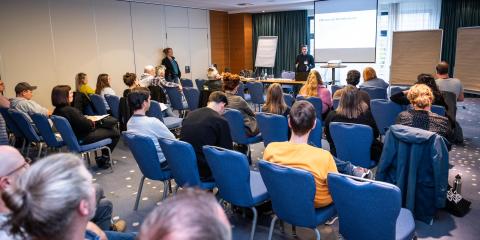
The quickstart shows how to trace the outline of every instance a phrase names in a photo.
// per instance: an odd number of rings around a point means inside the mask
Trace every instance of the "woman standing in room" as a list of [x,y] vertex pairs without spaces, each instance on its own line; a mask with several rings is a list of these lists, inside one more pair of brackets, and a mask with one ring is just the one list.
[[168,47],[163,50],[165,57],[160,64],[166,66],[165,75],[165,79],[170,82],[173,82],[178,83],[180,78],[181,78],[181,73],[180,68],[178,64],[173,55],[173,49],[169,47]]
[[104,101],[105,106],[108,112],[109,110],[110,112],[110,108],[105,98],[105,96],[106,94],[111,95],[116,95],[110,84],[111,80],[111,79],[108,74],[104,73],[103,73],[98,76],[97,81],[95,93],[102,96]]
[[301,88],[299,94],[308,97],[319,97],[322,101],[322,119],[324,119],[333,105],[330,91],[326,87],[323,83],[320,73],[317,70],[313,69],[309,73],[306,84]]
[[275,83],[271,85],[270,85],[268,89],[267,90],[266,97],[266,101],[262,108],[263,112],[281,115],[288,117],[289,112],[290,114],[290,109],[285,102],[281,85],[279,83]]
[[363,74],[364,82],[359,86],[364,87],[370,87],[381,88],[385,89],[389,87],[389,84],[387,83],[382,79],[377,77],[376,72],[372,67],[366,67],[363,72]]
[[75,76],[76,90],[78,92],[80,92],[86,94],[87,96],[90,94],[94,94],[95,92],[95,90],[91,88],[88,84],[88,77],[86,73],[80,72]]

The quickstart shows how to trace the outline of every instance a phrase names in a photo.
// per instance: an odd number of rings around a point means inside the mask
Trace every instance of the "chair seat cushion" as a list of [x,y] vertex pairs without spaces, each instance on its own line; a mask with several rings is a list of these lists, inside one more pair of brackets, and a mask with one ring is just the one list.
[[307,227],[314,228],[319,225],[324,223],[333,217],[337,214],[336,209],[334,204],[329,204],[331,205],[321,208],[317,208],[315,209],[316,225],[314,226],[304,226]]
[[247,143],[244,144],[249,144],[258,143],[262,141],[263,141],[263,139],[261,135],[261,133],[258,134],[258,135],[251,137],[247,138]]
[[174,117],[165,117],[163,118],[165,125],[166,125],[168,129],[178,128],[182,126],[181,125],[183,120],[182,118]]
[[415,231],[415,222],[411,212],[408,209],[402,208],[397,219],[396,226],[396,239],[399,240],[408,240],[413,239]]
[[199,188],[200,188],[204,190],[210,190],[214,188],[215,186],[215,182],[201,182]]
[[250,184],[253,202],[254,202],[253,205],[266,201],[269,198],[267,190],[262,178],[259,172],[254,171],[250,171]]
[[249,94],[244,94],[244,97],[245,101],[250,102],[251,100],[251,95]]
[[88,144],[82,145],[80,147],[80,151],[83,152],[89,151],[91,150],[105,146],[111,143],[112,143],[112,139],[108,138],[107,139],[103,139],[103,140]]
[[376,167],[377,166],[377,162],[376,162],[372,160],[370,162],[370,168],[369,166],[370,169]]

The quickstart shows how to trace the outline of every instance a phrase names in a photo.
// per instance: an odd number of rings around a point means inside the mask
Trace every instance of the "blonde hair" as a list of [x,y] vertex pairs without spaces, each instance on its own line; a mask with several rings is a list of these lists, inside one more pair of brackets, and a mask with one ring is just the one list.
[[317,97],[318,95],[318,86],[324,85],[321,76],[317,70],[312,69],[309,74],[307,80],[306,84],[300,89],[300,94],[306,96],[313,97]]
[[343,116],[349,119],[355,119],[368,110],[368,105],[360,99],[358,92],[359,91],[355,86],[349,85],[342,89],[342,93],[340,98],[339,105],[336,111],[337,115]]
[[163,65],[159,65],[155,67],[155,72],[156,76],[160,76],[160,73],[164,72],[162,73],[165,74],[166,67]]
[[371,67],[366,67],[363,72],[363,75],[364,81],[367,81],[377,78],[376,71]]
[[423,84],[416,84],[409,89],[407,97],[412,105],[419,108],[423,109],[431,105],[434,99],[433,94],[431,90],[427,85]]
[[271,85],[270,85],[267,90],[266,100],[265,104],[262,109],[265,112],[282,115],[287,109],[288,107],[285,102],[283,97],[283,93],[281,85],[279,83],[275,83]]

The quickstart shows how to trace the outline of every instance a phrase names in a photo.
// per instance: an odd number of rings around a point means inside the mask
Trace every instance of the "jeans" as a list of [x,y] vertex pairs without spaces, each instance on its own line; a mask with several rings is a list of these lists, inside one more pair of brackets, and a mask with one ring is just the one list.
[[338,172],[343,174],[350,175],[354,175],[354,171],[353,170],[355,166],[349,162],[343,161],[335,157],[333,157],[336,165],[337,167]]
[[101,229],[105,231],[110,230],[112,218],[113,204],[109,200],[105,198],[102,187],[98,184],[94,184],[94,187],[96,192],[96,196],[97,206],[94,217],[90,220],[94,223]]
[[136,233],[127,233],[111,231],[105,231],[105,233],[107,237],[108,240],[132,240],[136,239]]

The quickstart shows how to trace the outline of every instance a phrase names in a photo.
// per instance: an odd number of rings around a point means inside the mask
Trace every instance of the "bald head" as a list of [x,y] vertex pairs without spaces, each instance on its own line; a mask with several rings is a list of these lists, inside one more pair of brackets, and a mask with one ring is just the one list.
[[144,73],[146,73],[150,75],[155,76],[155,67],[151,65],[148,65],[144,67]]
[[22,166],[25,162],[24,158],[23,157],[19,152],[18,150],[10,146],[0,146],[0,177],[3,177],[7,175],[16,169]]

